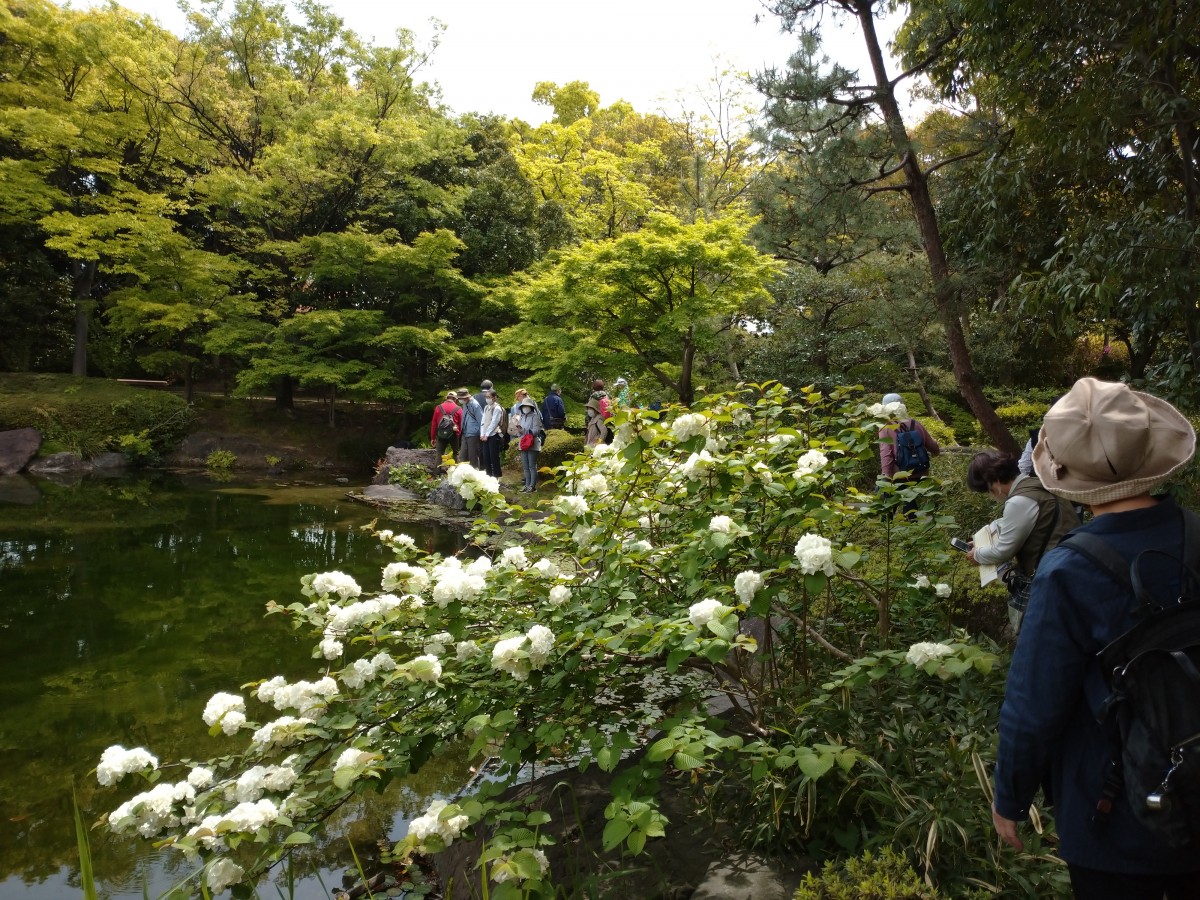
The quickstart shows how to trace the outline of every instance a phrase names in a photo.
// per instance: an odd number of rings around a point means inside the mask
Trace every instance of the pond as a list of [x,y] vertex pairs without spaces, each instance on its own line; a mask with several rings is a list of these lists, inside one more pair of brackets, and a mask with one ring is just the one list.
[[[79,873],[71,800],[73,788],[88,825],[134,792],[131,788],[100,789],[92,772],[106,746],[144,746],[161,758],[208,757],[230,749],[209,736],[200,714],[212,693],[273,675],[312,677],[311,638],[293,632],[284,617],[264,617],[265,603],[303,600],[298,587],[302,574],[340,569],[366,586],[378,585],[381,567],[393,559],[362,526],[378,515],[377,511],[346,499],[344,486],[215,483],[207,479],[157,474],[85,481],[72,485],[4,479],[0,489],[0,900],[79,896]],[[399,837],[433,794],[452,792],[463,783],[465,761],[449,757],[396,790],[343,807],[328,833],[306,850],[296,899],[328,897],[352,863],[347,835],[360,853],[382,840]],[[90,832],[97,883],[102,897],[157,897],[190,871],[178,853],[158,853],[147,840],[114,838],[101,828]],[[443,526],[402,526],[426,549],[453,553],[458,537]]]

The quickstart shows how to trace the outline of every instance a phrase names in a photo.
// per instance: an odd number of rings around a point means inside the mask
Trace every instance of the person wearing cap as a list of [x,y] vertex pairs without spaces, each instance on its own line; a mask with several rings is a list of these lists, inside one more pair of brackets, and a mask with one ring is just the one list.
[[462,388],[457,391],[457,400],[461,407],[461,434],[458,461],[469,463],[472,467],[482,470],[483,466],[481,451],[480,433],[483,417],[483,409],[466,388]]
[[1057,545],[1068,532],[1079,525],[1079,518],[1071,503],[1048,492],[1035,475],[1022,474],[1017,460],[1011,455],[989,450],[975,454],[967,468],[967,485],[973,491],[985,493],[1004,504],[1002,516],[990,525],[995,537],[990,547],[976,547],[973,542],[966,558],[975,565],[1000,565],[1011,562],[1004,582],[1009,589],[1009,621],[1014,636],[1019,633],[1028,599],[1028,585],[1045,553]]
[[[1093,823],[1098,801],[1107,796],[1105,777],[1116,737],[1095,718],[1106,692],[1095,653],[1136,624],[1137,598],[1066,541],[1045,554],[1033,582],[1024,623],[1011,662],[1000,717],[992,815],[1000,839],[1020,850],[1023,845],[1018,832],[1041,785],[1054,808],[1061,857],[1067,864],[1075,897],[1091,900],[1200,897],[1200,857],[1193,848],[1171,848],[1136,819],[1128,792],[1117,793],[1106,821]],[[1047,412],[1033,456],[1035,472],[1047,490],[1064,499],[1089,506],[1094,517],[1075,532],[1096,534],[1129,562],[1146,549],[1173,555],[1147,554],[1139,568],[1157,596],[1179,596],[1184,527],[1181,510],[1169,498],[1154,496],[1155,490],[1189,463],[1195,451],[1195,432],[1185,417],[1167,402],[1123,385],[1084,377]]]
[[532,398],[526,395],[517,402],[515,415],[516,429],[520,435],[518,447],[529,436],[533,437],[529,447],[520,450],[524,479],[524,483],[521,492],[532,492],[536,491],[537,471],[537,461],[541,446],[541,435],[544,429],[538,407]]
[[[439,461],[448,448],[456,452],[458,448],[458,437],[461,432],[462,418],[462,411],[457,402],[457,392],[452,390],[446,393],[444,401],[434,407],[431,424],[430,439],[431,443],[436,449]],[[443,438],[438,435],[439,425],[444,415],[448,415],[453,421],[455,434],[452,438]]]
[[601,443],[610,443],[613,435],[607,425],[607,420],[611,414],[609,395],[605,389],[605,382],[601,379],[596,379],[593,384],[593,389],[585,405],[586,428],[585,445],[591,446]]
[[542,419],[546,430],[557,429],[564,429],[566,416],[565,404],[561,396],[561,390],[559,384],[552,384],[549,392],[543,400],[541,411]]
[[[902,397],[896,393],[888,393],[883,396],[881,401],[884,413],[894,424],[887,425],[878,432],[880,461],[882,474],[891,479],[900,471],[896,462],[895,449],[895,436],[901,424],[919,433],[930,458],[940,454],[940,446],[919,421],[910,417]],[[928,469],[917,469],[912,472],[912,479],[917,480],[928,474]]]
[[479,392],[473,395],[475,400],[479,404],[481,409],[486,409],[488,394],[493,388],[493,382],[489,379],[484,379],[481,383]]
[[503,432],[505,412],[499,401],[495,391],[489,389],[487,393],[480,436],[483,467],[488,474],[500,479],[502,473],[501,455],[504,448],[505,436]]

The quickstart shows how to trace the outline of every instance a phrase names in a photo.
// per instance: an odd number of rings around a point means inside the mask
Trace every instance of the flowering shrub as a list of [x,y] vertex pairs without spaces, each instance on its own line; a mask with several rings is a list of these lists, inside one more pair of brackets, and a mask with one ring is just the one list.
[[[205,763],[158,764],[147,751],[110,748],[96,773],[105,785],[138,771],[156,784],[109,815],[113,830],[132,829],[176,848],[202,867],[209,890],[220,891],[279,861],[294,845],[307,843],[328,812],[353,792],[420,769],[444,744],[463,740],[499,761],[502,780],[456,802],[436,801],[411,826],[398,851],[436,852],[464,837],[482,837],[492,897],[553,896],[543,812],[526,812],[498,795],[529,762],[594,764],[609,772],[654,730],[660,735],[635,762],[643,795],[622,797],[609,806],[603,845],[638,852],[667,826],[651,790],[665,772],[740,772],[758,782],[785,756],[815,779],[833,766],[853,770],[862,754],[819,738],[804,746],[788,741],[795,712],[782,700],[805,688],[814,672],[849,662],[867,646],[884,647],[891,638],[890,605],[928,603],[944,589],[919,572],[928,564],[913,547],[943,543],[929,515],[895,516],[908,502],[932,506],[937,484],[883,483],[872,492],[858,486],[863,466],[876,452],[880,419],[849,391],[830,396],[766,385],[710,398],[687,412],[620,412],[613,444],[595,447],[557,470],[564,491],[535,519],[506,504],[496,480],[464,464],[451,467],[447,480],[481,513],[472,549],[452,558],[422,553],[407,535],[377,532],[398,559],[383,568],[379,590],[366,589],[339,571],[305,576],[300,589],[306,601],[267,607],[313,633],[317,671],[312,682],[268,677],[239,694],[217,693],[203,710],[204,722],[233,749]],[[710,718],[705,700],[723,687],[734,703],[730,720]],[[927,648],[922,663],[951,669],[950,655]]]

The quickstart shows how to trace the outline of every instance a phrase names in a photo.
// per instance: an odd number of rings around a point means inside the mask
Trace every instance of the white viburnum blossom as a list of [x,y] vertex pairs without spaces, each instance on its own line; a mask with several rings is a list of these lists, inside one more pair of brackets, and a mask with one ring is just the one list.
[[528,656],[524,649],[527,639],[524,634],[500,640],[494,645],[492,653],[492,667],[507,672],[519,681],[527,681],[529,674]]
[[707,598],[690,606],[688,613],[689,623],[698,628],[703,628],[714,618],[726,609],[718,600]]
[[374,679],[376,674],[375,667],[372,662],[366,659],[357,659],[348,668],[341,673],[341,680],[349,689],[356,690]]
[[556,585],[549,591],[549,602],[554,605],[560,605],[565,602],[570,598],[570,589],[563,585]]
[[813,449],[802,454],[798,461],[796,472],[797,476],[800,477],[815,473],[827,465],[828,459],[824,453],[818,450]]
[[536,572],[540,577],[548,579],[556,577],[559,573],[557,565],[547,558],[542,558],[532,565],[532,571]]
[[832,554],[832,545],[829,539],[816,534],[809,533],[801,537],[795,548],[795,555],[799,562],[801,571],[805,574],[814,574],[821,571],[828,576],[833,576],[835,569]]
[[934,587],[935,595],[940,598],[946,598],[950,597],[952,592],[950,585],[943,583],[937,583]]
[[884,418],[884,408],[882,403],[874,403],[869,406],[867,411],[869,416],[873,418],[880,419]]
[[253,744],[260,747],[268,747],[272,745],[287,746],[294,743],[300,739],[307,725],[313,724],[313,720],[304,717],[283,716],[271,722],[267,723],[254,732],[252,739]]
[[745,571],[738,574],[735,579],[734,590],[739,599],[745,604],[749,604],[755,595],[764,586],[764,578],[760,573],[753,571]]
[[526,636],[529,644],[528,653],[530,663],[534,669],[539,669],[545,665],[553,648],[555,638],[551,630],[543,625],[533,625],[528,631]]
[[135,748],[128,750],[119,745],[112,745],[103,752],[97,770],[97,780],[101,786],[110,786],[121,780],[125,775],[146,770],[158,768],[158,759],[143,748]]
[[779,450],[797,441],[797,436],[790,433],[777,433],[770,435],[767,439],[767,443],[770,450],[775,451]]
[[415,658],[407,665],[406,670],[409,676],[416,681],[437,682],[442,674],[442,666],[438,657],[431,654],[426,654]]
[[[589,511],[589,506],[588,501],[584,497],[576,495],[568,495],[564,494],[559,496],[555,502],[555,506],[558,511],[565,515],[576,518],[583,516]],[[598,446],[606,446],[602,444]]]
[[680,474],[690,480],[695,480],[703,477],[705,473],[712,469],[715,464],[715,460],[707,450],[703,450],[698,453],[692,453],[680,468]]
[[356,748],[348,748],[342,752],[332,767],[335,769],[346,768],[351,768],[368,765],[373,759],[377,758],[376,754]]
[[447,480],[450,485],[455,488],[464,500],[471,500],[478,494],[489,494],[494,495],[500,493],[500,484],[498,479],[473,467],[467,463],[461,463],[450,468],[447,474]]
[[732,422],[734,426],[744,429],[752,424],[753,416],[749,410],[743,408],[735,410],[732,414]]
[[108,816],[110,829],[116,833],[123,833],[133,827],[146,839],[157,837],[163,830],[177,826],[181,821],[177,804],[189,804],[195,800],[195,789],[187,781],[176,784],[161,782],[148,791],[141,793],[122,804]]
[[602,473],[594,473],[578,481],[575,490],[576,494],[582,496],[588,494],[594,494],[600,496],[607,494],[609,490],[607,478]]
[[883,405],[882,409],[884,416],[890,420],[895,421],[907,418],[908,414],[906,405],[901,401],[894,401]]
[[214,894],[219,894],[232,885],[240,883],[245,875],[244,869],[228,857],[221,857],[211,861],[207,868],[206,879],[209,890]]
[[954,652],[952,647],[942,643],[926,642],[919,642],[911,645],[905,657],[908,662],[916,666],[923,666],[926,662],[948,656]]
[[650,541],[643,539],[626,542],[623,549],[630,553],[648,553],[652,551],[653,547]]
[[671,424],[672,435],[677,442],[684,442],[695,436],[708,436],[709,425],[707,417],[701,413],[691,413],[678,416]]
[[382,586],[385,591],[400,590],[410,593],[420,594],[428,587],[430,579],[428,573],[422,568],[402,562],[395,562],[388,565],[383,569]]
[[186,781],[196,790],[201,790],[210,786],[214,780],[214,774],[212,770],[206,767],[201,766],[197,766],[190,771]]
[[505,548],[502,554],[500,565],[510,568],[517,569],[524,569],[528,567],[529,563],[525,550],[523,546],[518,545]]
[[339,690],[336,681],[331,677],[327,676],[316,682],[300,681],[289,685],[281,675],[259,685],[256,696],[263,702],[270,703],[278,710],[295,709],[302,713],[312,710],[324,705],[328,701],[338,696]]
[[925,575],[917,575],[912,586],[918,589],[929,589],[931,586],[931,580]]
[[437,834],[448,847],[470,823],[466,815],[449,816],[445,821],[441,821],[441,814],[449,805],[443,800],[433,800],[424,814],[412,820],[409,824],[409,833],[419,841],[423,841],[431,835]]
[[[241,696],[223,692],[218,692],[210,698],[202,715],[204,723],[210,727],[215,726],[231,713],[241,714],[244,724],[245,702]],[[227,735],[237,731],[236,727],[231,731],[226,731]]]
[[[393,534],[389,531],[379,532],[379,536],[382,541],[394,550],[400,552],[408,552],[416,549],[416,542],[414,538],[405,533]],[[387,537],[383,537],[386,533]]]
[[438,656],[444,655],[446,651],[446,645],[453,641],[453,636],[447,632],[440,632],[430,637],[426,642],[423,649],[425,653]]
[[331,636],[326,636],[320,643],[319,648],[323,657],[327,660],[335,660],[341,657],[344,651],[343,644],[338,640]]
[[318,574],[312,580],[311,589],[319,597],[325,598],[336,594],[342,601],[361,595],[361,589],[352,577],[339,571]]
[[485,578],[490,572],[492,568],[492,562],[490,558],[484,555],[475,558],[465,569],[467,575],[481,578]]
[[709,530],[714,532],[729,534],[733,527],[733,522],[732,518],[726,515],[718,515],[711,518],[709,524]]
[[456,649],[456,658],[459,662],[463,662],[477,655],[482,652],[476,641],[467,640],[457,642]]

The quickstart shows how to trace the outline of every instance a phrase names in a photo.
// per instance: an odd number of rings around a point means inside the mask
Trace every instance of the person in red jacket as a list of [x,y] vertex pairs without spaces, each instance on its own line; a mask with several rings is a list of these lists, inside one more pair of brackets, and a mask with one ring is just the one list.
[[430,440],[437,451],[439,460],[449,447],[456,456],[462,427],[462,410],[456,401],[456,391],[448,391],[443,402],[434,407],[431,423]]

